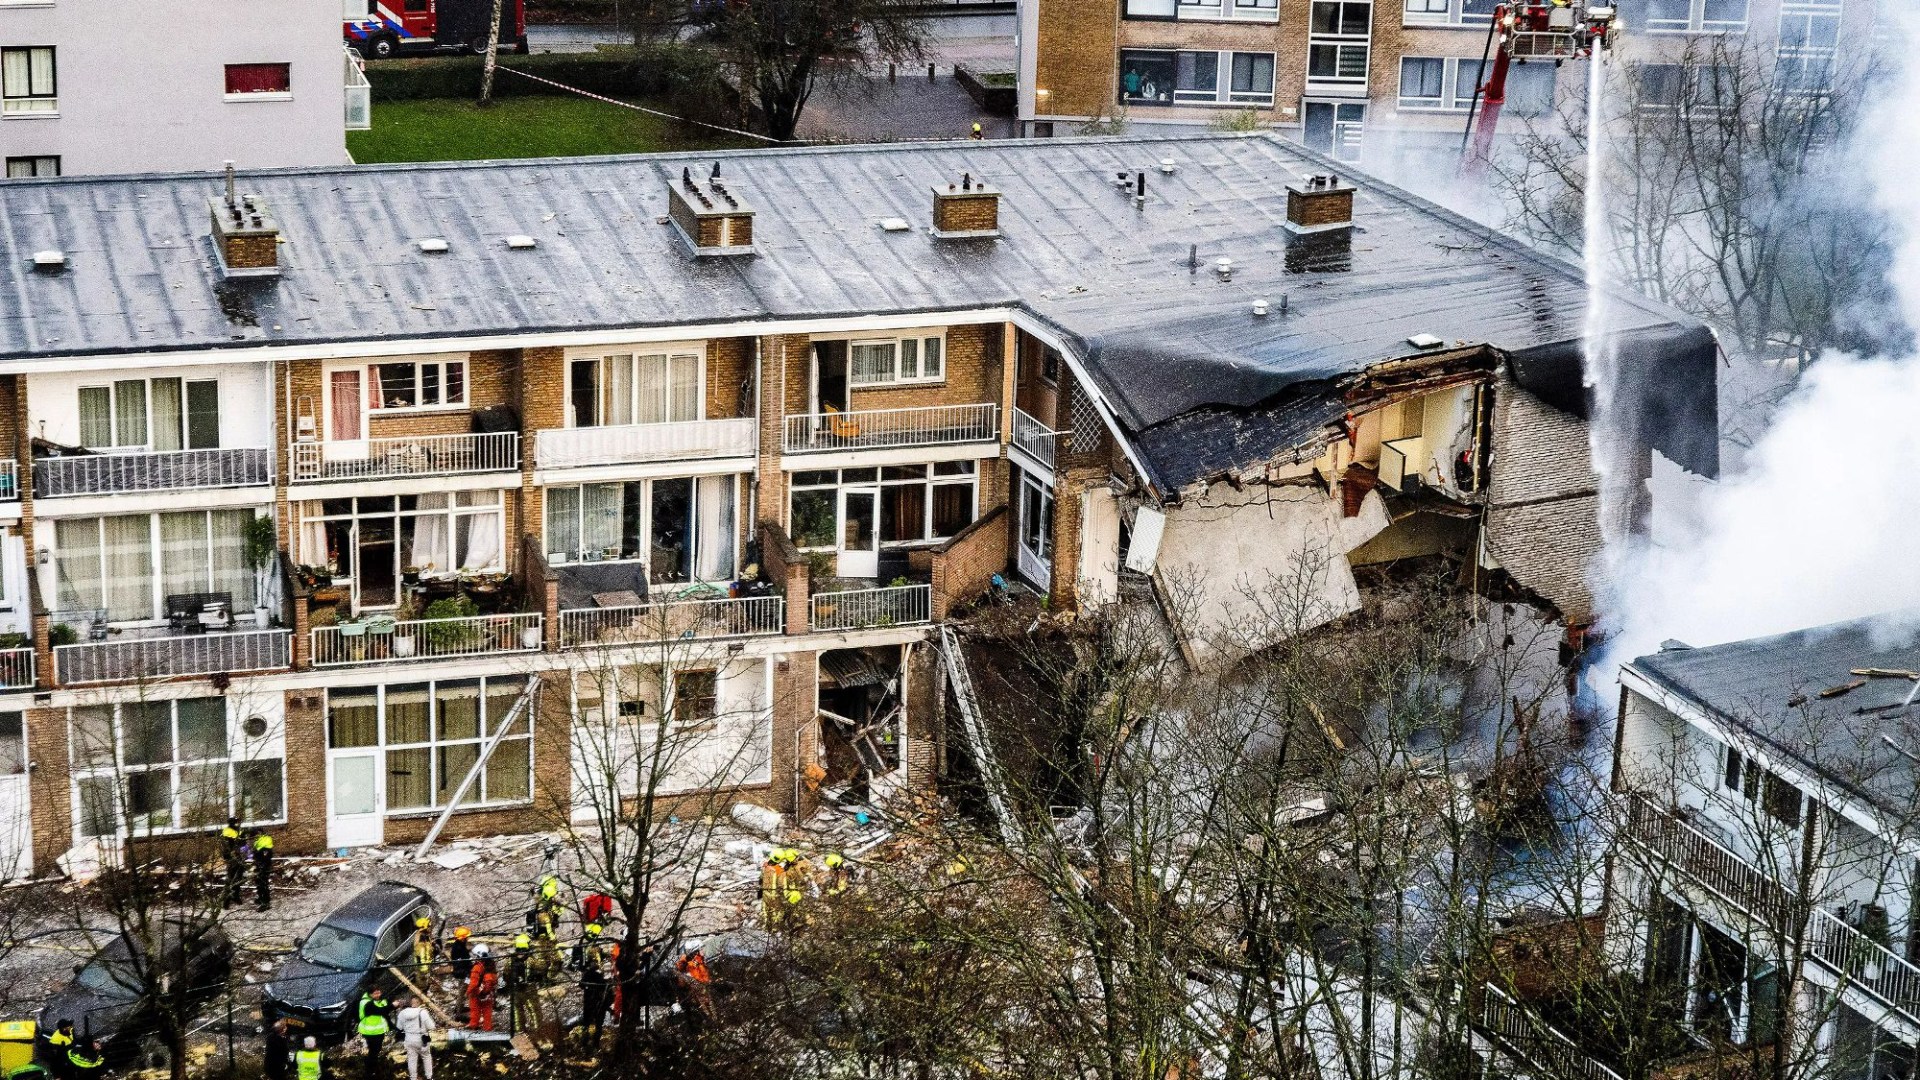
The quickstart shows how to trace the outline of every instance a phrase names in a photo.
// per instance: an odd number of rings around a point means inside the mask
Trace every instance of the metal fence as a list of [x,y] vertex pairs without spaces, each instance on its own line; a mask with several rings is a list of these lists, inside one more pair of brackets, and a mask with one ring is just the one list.
[[35,686],[36,677],[34,650],[31,646],[0,650],[0,689],[20,689]]
[[153,637],[128,637],[54,647],[55,678],[62,685],[188,676],[279,670],[291,667],[291,632],[283,628]]
[[1588,1054],[1566,1035],[1546,1024],[1492,984],[1483,983],[1479,1025],[1484,1032],[1542,1076],[1578,1078],[1582,1080],[1623,1080],[1617,1072]]
[[1023,410],[1015,408],[1012,426],[1012,440],[1014,445],[1051,470],[1056,465],[1056,445],[1058,433]]
[[561,647],[567,649],[624,645],[663,644],[678,641],[782,634],[785,625],[785,598],[776,595],[704,600],[664,601],[634,606],[565,610],[560,613]]
[[827,631],[887,627],[929,622],[931,618],[931,585],[923,584],[882,588],[816,593],[810,599],[810,626],[815,631]]
[[403,620],[376,617],[356,622],[314,628],[311,632],[313,666],[322,667],[540,651],[543,644],[543,616],[538,613],[514,613],[456,618]]
[[608,426],[546,429],[537,434],[534,454],[539,467],[546,468],[640,462],[752,456],[757,450],[757,421],[751,418]]
[[265,448],[223,448],[145,453],[115,453],[37,458],[33,463],[35,495],[49,497],[268,485],[272,483],[271,452]]
[[874,448],[912,447],[998,440],[997,404],[988,403],[790,415],[785,420],[784,450],[789,453]]
[[350,441],[298,442],[293,445],[294,479],[302,481],[394,477],[508,471],[519,469],[518,432],[490,432],[381,438]]

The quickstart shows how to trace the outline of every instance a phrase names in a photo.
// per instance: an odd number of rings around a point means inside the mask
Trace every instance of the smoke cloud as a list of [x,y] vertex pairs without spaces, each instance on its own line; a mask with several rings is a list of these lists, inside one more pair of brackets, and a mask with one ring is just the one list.
[[[1895,624],[1920,625],[1920,355],[1872,358],[1828,354],[1816,362],[1753,447],[1717,485],[1704,486],[1678,534],[1614,553],[1607,586],[1614,626],[1604,673],[1670,638],[1702,646],[1893,612]],[[1896,72],[1864,125],[1856,156],[1876,202],[1897,231],[1891,286],[1908,327],[1920,327],[1920,108],[1920,63],[1907,62]],[[1915,41],[1920,16],[1902,12],[1897,30]]]

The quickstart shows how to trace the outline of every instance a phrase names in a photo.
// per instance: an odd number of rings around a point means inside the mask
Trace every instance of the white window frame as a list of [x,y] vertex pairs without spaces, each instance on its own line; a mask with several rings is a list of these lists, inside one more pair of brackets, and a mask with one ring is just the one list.
[[[945,383],[948,369],[945,330],[939,332],[881,337],[863,337],[847,339],[848,354],[847,363],[849,391],[878,387],[902,385],[936,385]],[[854,354],[857,348],[891,346],[890,369],[881,377],[873,375],[863,378],[856,372]],[[938,374],[926,374],[928,356],[938,352]],[[910,351],[913,357],[914,374],[910,376],[902,373],[907,365],[906,357]]]
[[[487,676],[470,679],[433,679],[329,689],[323,722],[328,753],[361,751],[378,754],[381,814],[385,819],[440,815],[448,804],[440,801],[442,756],[438,751],[448,747],[472,745],[483,748],[490,735],[492,718],[486,712],[489,683],[498,678],[524,687],[524,676]],[[528,708],[515,720],[516,732],[503,736],[489,761],[511,752],[516,742],[526,755],[527,797],[503,800],[483,798],[486,768],[482,768],[466,798],[457,804],[456,812],[530,805],[540,792],[533,758],[534,710]],[[331,742],[332,694],[345,690],[375,690],[375,741],[371,746],[337,747]],[[479,735],[472,738],[439,739],[439,689],[442,683],[462,683],[477,681],[482,711]],[[432,772],[427,785],[434,799],[429,805],[394,808],[388,786],[391,752],[426,749]],[[428,700],[428,741],[395,743],[388,740],[388,693],[396,686],[408,688],[424,687]]]
[[[1247,51],[1235,51],[1221,54],[1222,66],[1226,73],[1224,90],[1226,101],[1232,104],[1272,106],[1274,100],[1274,93],[1277,76],[1277,58],[1276,54]],[[1242,56],[1255,58],[1264,57],[1269,65],[1265,91],[1251,90],[1242,91],[1233,89],[1234,67]]]
[[[951,461],[936,463],[906,463],[907,467],[917,466],[926,469],[925,477],[885,479],[885,467],[863,467],[852,471],[874,474],[874,479],[845,480],[842,470],[820,470],[835,474],[834,482],[798,482],[796,473],[790,483],[782,514],[789,537],[793,536],[793,494],[800,492],[832,492],[836,518],[833,535],[837,536],[839,492],[844,486],[866,490],[921,484],[925,489],[922,530],[925,535],[920,540],[894,541],[885,539],[880,526],[881,504],[876,502],[874,527],[881,549],[904,550],[943,543],[958,533],[936,534],[934,527],[934,487],[968,485],[971,495],[968,527],[980,519],[980,470],[977,462],[964,461],[972,470],[966,474],[936,475],[940,466],[957,464]],[[803,545],[796,539],[796,545],[800,551],[837,551],[836,543],[810,546]]]
[[[114,785],[111,832],[99,834],[123,837],[178,835],[210,832],[224,826],[226,817],[240,814],[238,766],[270,763],[277,766],[280,812],[276,818],[242,818],[242,825],[273,826],[287,823],[288,794],[284,752],[271,756],[247,757],[249,738],[238,729],[228,699],[195,697],[141,702],[115,702],[69,707],[66,711],[70,771],[69,794],[75,809],[72,827],[76,840],[82,837],[87,811],[82,792],[87,781],[105,780]],[[168,706],[172,755],[166,763],[128,764],[127,757],[125,706],[135,704]],[[225,725],[225,754],[217,757],[181,758],[180,705],[182,700],[219,701]],[[191,826],[181,825],[185,812],[181,800],[181,773],[185,769],[223,765],[226,769],[227,808],[217,821]],[[165,772],[171,775],[171,826],[135,828],[125,817],[127,796],[122,787],[133,776]],[[106,709],[111,743],[111,762],[91,763],[83,760],[75,717],[82,708]]]
[[1166,2],[1140,6],[1167,10],[1167,14],[1135,12],[1131,3],[1123,3],[1122,17],[1129,20],[1154,21],[1249,22],[1277,22],[1279,17],[1278,0],[1164,0]]
[[[299,555],[306,565],[325,565],[325,560],[315,564],[308,557],[315,553],[305,550],[309,526],[320,525],[324,531],[325,522],[350,522],[356,538],[362,521],[383,521],[390,524],[395,546],[396,602],[392,605],[374,605],[373,610],[398,606],[404,588],[398,584],[405,573],[416,572],[400,561],[401,520],[443,517],[450,559],[453,555],[464,519],[486,516],[496,520],[499,540],[497,560],[485,567],[460,568],[435,566],[418,570],[428,578],[453,577],[462,574],[503,574],[511,540],[506,530],[504,489],[447,492],[449,505],[422,509],[402,510],[398,502],[404,495],[357,497],[350,513],[325,513],[323,507],[326,500],[309,500],[303,503],[300,524],[301,549]],[[393,501],[393,510],[362,510],[358,505],[360,498],[387,498]],[[360,565],[356,554],[352,577],[356,611],[360,608]],[[492,501],[461,503],[461,499],[488,498]]]
[[[1171,101],[1121,97],[1123,101],[1133,104],[1221,107],[1271,106],[1275,99],[1275,87],[1277,80],[1277,54],[1258,50],[1130,49],[1121,52],[1163,53],[1173,57],[1174,82]],[[1265,91],[1233,91],[1232,86],[1234,62],[1240,56],[1267,58],[1270,68],[1270,77]],[[1214,82],[1211,90],[1181,89],[1179,83],[1181,59],[1188,56],[1211,56],[1214,60]]]
[[[263,62],[241,62],[223,65],[223,100],[230,102],[284,101],[293,100],[291,63],[283,61],[265,61]],[[251,67],[276,65],[288,68],[287,89],[278,91],[224,92],[226,68],[236,66]]]
[[[399,357],[369,361],[361,366],[366,383],[362,387],[362,412],[368,418],[392,415],[468,410],[472,387],[472,368],[469,357],[463,354],[433,356]],[[384,385],[380,373],[381,367],[406,365],[413,366],[414,405],[390,405],[384,395]],[[433,404],[420,404],[424,396],[424,373],[430,367],[438,369],[440,401]],[[461,386],[459,400],[453,400],[447,395],[448,372],[457,366],[460,370]],[[381,388],[382,395],[376,407],[369,393],[375,386]],[[329,402],[328,416],[332,416]]]
[[[207,526],[208,546],[206,552],[208,574],[205,585],[198,592],[235,591],[235,585],[214,580],[211,516],[217,509],[183,509],[145,513],[97,515],[59,520],[69,523],[88,522],[93,524],[98,543],[99,579],[102,594],[100,607],[106,610],[106,583],[108,579],[109,554],[104,532],[104,519],[122,517],[147,519],[147,536],[149,613],[145,618],[125,619],[109,619],[111,625],[132,628],[162,626],[167,624],[165,545],[161,530],[162,514],[187,513],[208,516]],[[240,583],[257,586],[254,570],[245,569],[241,572]],[[234,599],[235,611],[250,610],[252,605],[243,604],[245,593],[237,593]],[[62,555],[55,539],[53,567],[57,575]],[[55,584],[56,611],[74,610],[60,604],[60,585]],[[57,525],[49,522],[57,538]],[[84,605],[90,598],[76,597]],[[259,601],[257,594],[253,599],[256,605]],[[93,610],[84,606],[76,610]]]
[[1744,34],[1752,23],[1752,0],[1746,0],[1746,11],[1738,22],[1721,20],[1709,23],[1706,18],[1706,11],[1709,0],[1688,0],[1688,15],[1683,25],[1674,19],[1655,20],[1649,13],[1644,16],[1643,31],[1655,34],[1688,34],[1693,33]]
[[[1804,68],[1810,63],[1819,63],[1825,67],[1825,76],[1817,86],[1804,86],[1798,81],[1779,84],[1791,92],[1810,95],[1829,93],[1833,88],[1843,12],[1840,3],[1820,0],[1787,0],[1780,9],[1775,79],[1780,80],[1780,73],[1791,66]],[[1786,28],[1790,20],[1801,23],[1808,32],[1805,37],[1810,40],[1814,37],[1812,31],[1820,20],[1832,20],[1834,45],[1788,45]]]
[[[180,383],[180,410],[179,451],[220,448],[219,380],[215,378],[189,378],[177,376],[155,376],[129,379],[116,379],[106,383],[85,383],[75,389],[76,413],[76,443],[88,449],[108,453],[134,453],[175,452],[154,450],[157,423],[153,403],[153,383],[165,379]],[[190,445],[192,411],[189,405],[189,386],[212,384],[214,388],[215,441],[211,447],[197,447]],[[108,420],[111,442],[87,444],[83,430],[79,430],[81,421],[78,403],[80,394],[90,390],[105,390],[108,401]],[[138,443],[120,443],[121,404],[118,389],[120,384],[141,384],[141,407],[144,414],[145,441]]]
[[[0,46],[0,118],[54,117],[59,115],[57,53],[56,47],[51,45]],[[26,54],[28,84],[23,95],[9,92],[4,81],[7,57],[22,53]],[[35,56],[39,53],[45,53],[47,84],[45,91],[36,92],[33,69]]]
[[[592,483],[551,485],[544,489],[541,534],[543,548],[550,565],[570,565],[592,563],[614,563],[638,566],[644,569],[650,586],[669,590],[734,579],[739,573],[742,555],[737,529],[744,508],[740,480],[744,474],[728,473],[652,478]],[[668,480],[691,480],[693,518],[697,522],[701,513],[700,481],[720,474],[731,480],[735,534],[732,538],[733,558],[725,573],[711,582],[696,578],[686,582],[654,580],[651,566],[653,522],[653,484]],[[571,552],[561,552],[555,548],[551,529],[553,500],[550,494],[556,490],[581,490],[611,484],[641,484],[639,535],[642,539],[640,554],[630,557],[622,555],[591,557],[583,547]],[[584,501],[575,495],[575,535],[585,537]],[[696,527],[690,538],[694,546],[692,562],[697,569],[704,556]]]
[[1493,4],[1490,0],[1481,0],[1488,10],[1475,12],[1465,10],[1467,0],[1401,0],[1401,18],[1403,27],[1485,28],[1491,21]]
[[[667,419],[656,421],[633,421],[633,427],[654,423],[679,423],[705,419],[707,408],[707,349],[704,342],[612,348],[570,349],[565,353],[564,403],[566,426],[570,428],[589,427],[630,426],[603,422],[583,424],[574,407],[574,364],[586,361],[596,361],[603,372],[610,362],[624,362],[628,368],[627,382],[630,394],[627,413],[638,416],[640,412],[639,362],[644,358],[663,357],[666,363],[666,375],[661,384],[660,414]],[[674,417],[673,412],[673,369],[682,362],[696,365],[694,415],[690,417]],[[605,386],[597,386],[596,399],[606,393]],[[598,402],[595,409],[603,409]]]
[[[1367,86],[1371,72],[1371,32],[1373,0],[1311,0],[1309,11],[1308,33],[1307,80],[1311,86]],[[1312,30],[1312,9],[1322,4],[1334,4],[1343,8],[1348,5],[1359,4],[1368,8],[1366,33],[1323,33]],[[1335,59],[1333,75],[1313,75],[1312,70],[1315,49],[1334,49]],[[1361,56],[1361,73],[1357,76],[1339,75],[1349,50],[1359,49]]]
[[[1481,58],[1419,55],[1403,55],[1397,77],[1396,108],[1402,112],[1458,113],[1469,111],[1474,98],[1476,79],[1465,74],[1468,69],[1478,69]],[[1411,97],[1407,95],[1405,81],[1406,70],[1405,63],[1410,60],[1427,61],[1439,61],[1444,65],[1441,92],[1439,98]]]

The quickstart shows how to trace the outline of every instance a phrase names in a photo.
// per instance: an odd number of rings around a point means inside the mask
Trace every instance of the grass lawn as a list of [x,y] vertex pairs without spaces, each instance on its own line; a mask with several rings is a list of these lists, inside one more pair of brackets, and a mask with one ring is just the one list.
[[663,118],[580,97],[539,95],[500,98],[485,110],[470,101],[450,99],[409,100],[374,103],[372,130],[347,132],[347,147],[356,163],[372,163],[591,155],[737,147],[751,142],[718,132],[689,128]]

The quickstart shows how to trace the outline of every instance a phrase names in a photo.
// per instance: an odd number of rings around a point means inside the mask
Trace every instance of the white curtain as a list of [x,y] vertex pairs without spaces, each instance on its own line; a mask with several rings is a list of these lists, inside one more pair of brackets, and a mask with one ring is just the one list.
[[628,355],[607,357],[603,362],[602,397],[602,411],[601,424],[606,425],[622,425],[634,423],[633,400],[633,368],[632,357]]
[[444,574],[456,569],[452,555],[449,519],[444,511],[448,498],[442,493],[419,496],[418,509],[433,512],[402,518],[412,533],[406,557],[406,569],[416,568],[426,574]]
[[150,516],[142,514],[101,518],[105,561],[106,587],[106,605],[111,620],[141,620],[154,618],[152,547]]
[[634,358],[637,369],[638,404],[632,423],[657,423],[669,419],[666,400],[668,375],[667,370],[668,357],[662,355],[645,355]]
[[90,448],[103,448],[113,446],[113,432],[110,388],[103,386],[79,388],[78,395],[80,445]]
[[60,519],[55,522],[55,549],[54,564],[57,583],[56,606],[61,610],[101,608],[105,606],[101,565],[101,550],[98,519]]
[[315,567],[324,567],[329,560],[329,556],[325,523],[316,517],[303,517],[300,526],[299,542],[300,546],[298,560],[300,564]]
[[677,355],[671,359],[668,419],[675,421],[690,421],[699,419],[700,396],[700,358],[696,355]]
[[183,448],[183,421],[182,382],[178,377],[152,379],[152,448],[156,451],[176,451]]
[[562,553],[569,559],[578,557],[581,550],[579,515],[580,489],[572,487],[551,487],[546,490],[546,532],[545,549],[549,554]]
[[702,477],[698,481],[696,501],[697,514],[696,577],[704,582],[731,580],[734,573],[734,501],[736,477],[727,475]]
[[459,565],[461,570],[486,570],[502,566],[501,531],[502,515],[496,510],[455,516],[455,528],[460,530],[462,551]]
[[588,552],[611,550],[617,554],[622,540],[622,484],[587,484],[580,489],[579,497],[581,509],[580,543],[583,551]]
[[205,511],[160,514],[162,596],[208,591],[209,587],[208,520]]
[[232,595],[235,612],[250,611],[255,607],[258,593],[256,572],[246,564],[245,539],[246,522],[255,516],[253,510],[213,510],[209,515],[210,565],[212,586],[215,591],[228,592]]

